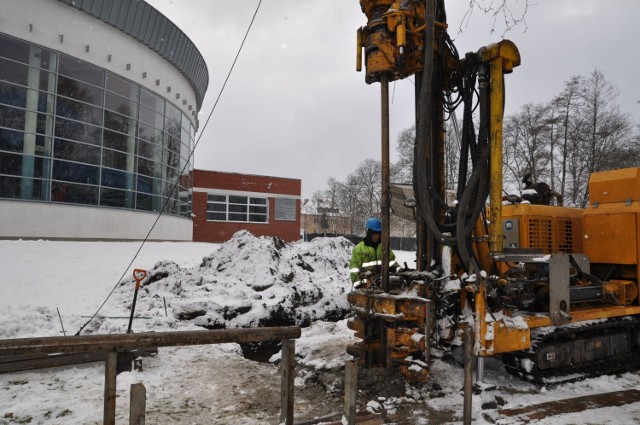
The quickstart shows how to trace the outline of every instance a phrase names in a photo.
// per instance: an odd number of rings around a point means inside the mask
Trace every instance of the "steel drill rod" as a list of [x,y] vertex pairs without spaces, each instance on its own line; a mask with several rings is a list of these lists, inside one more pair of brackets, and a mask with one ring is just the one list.
[[472,391],[473,379],[472,375],[473,371],[473,328],[468,322],[465,326],[464,335],[464,385],[463,389],[464,393],[463,410],[463,425],[470,425],[472,417]]
[[381,239],[382,247],[382,288],[384,292],[389,292],[389,280],[390,234],[390,186],[389,141],[390,137],[389,132],[389,86],[387,77],[383,76],[380,81],[381,87],[381,143],[382,147],[381,158],[381,171],[382,179],[381,183],[382,191],[381,207],[382,229]]
[[27,354],[78,353],[103,351],[112,352],[154,347],[201,345],[221,343],[249,343],[299,338],[302,330],[297,326],[289,327],[274,327],[243,329],[180,331],[120,334],[67,336],[69,337],[45,337],[10,339],[0,340],[0,356],[9,356]]

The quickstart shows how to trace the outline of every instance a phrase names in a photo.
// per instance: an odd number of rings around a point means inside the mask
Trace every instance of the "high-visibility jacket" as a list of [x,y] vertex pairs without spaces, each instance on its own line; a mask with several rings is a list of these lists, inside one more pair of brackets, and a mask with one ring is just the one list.
[[[359,272],[362,267],[381,266],[382,254],[382,245],[380,242],[375,249],[374,246],[366,244],[364,239],[353,248],[350,264],[350,275],[352,283],[360,280]],[[395,261],[395,253],[389,248],[389,255],[390,267],[398,267],[398,265]]]

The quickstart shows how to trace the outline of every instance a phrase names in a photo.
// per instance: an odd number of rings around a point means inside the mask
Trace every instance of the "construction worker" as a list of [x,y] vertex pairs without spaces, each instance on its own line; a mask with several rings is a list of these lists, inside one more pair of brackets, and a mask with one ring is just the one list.
[[[366,236],[353,248],[350,264],[350,274],[351,280],[355,287],[361,286],[361,273],[366,272],[366,268],[379,271],[381,267],[382,254],[381,237],[381,232],[382,222],[377,218],[368,218],[366,225]],[[395,259],[395,255],[389,247],[389,253],[390,269],[397,270],[399,266]]]

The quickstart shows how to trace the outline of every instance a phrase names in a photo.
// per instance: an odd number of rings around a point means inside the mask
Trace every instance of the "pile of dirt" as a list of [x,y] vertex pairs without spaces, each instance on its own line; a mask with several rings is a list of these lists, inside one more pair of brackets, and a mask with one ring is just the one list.
[[[349,308],[345,295],[351,289],[348,268],[353,243],[344,238],[317,238],[310,242],[287,243],[276,237],[256,237],[246,231],[240,231],[216,251],[204,258],[200,266],[185,270],[170,260],[158,262],[141,285],[136,308],[138,314],[151,317],[150,328],[155,322],[159,326],[175,327],[187,323],[210,329],[236,328],[262,326],[307,325],[316,320],[336,321],[345,317]],[[118,288],[118,293],[114,294],[123,307],[128,310],[131,303],[131,279],[125,279]]]

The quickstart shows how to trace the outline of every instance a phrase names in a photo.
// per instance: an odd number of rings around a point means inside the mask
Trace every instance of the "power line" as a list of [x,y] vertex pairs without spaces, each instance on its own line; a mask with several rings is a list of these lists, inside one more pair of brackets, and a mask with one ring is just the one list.
[[[263,0],[259,0],[255,11],[234,59],[213,106],[205,122],[184,166],[181,170],[181,175],[183,175],[188,166],[209,122],[220,100],[221,96],[224,91],[248,36]],[[98,309],[84,325],[82,325],[75,335],[79,335],[82,330],[93,320],[104,306],[127,273],[129,269],[133,264],[165,210],[168,203],[178,186],[179,178],[174,184],[171,190],[165,200],[162,207],[155,220],[132,259],[117,282]]]

